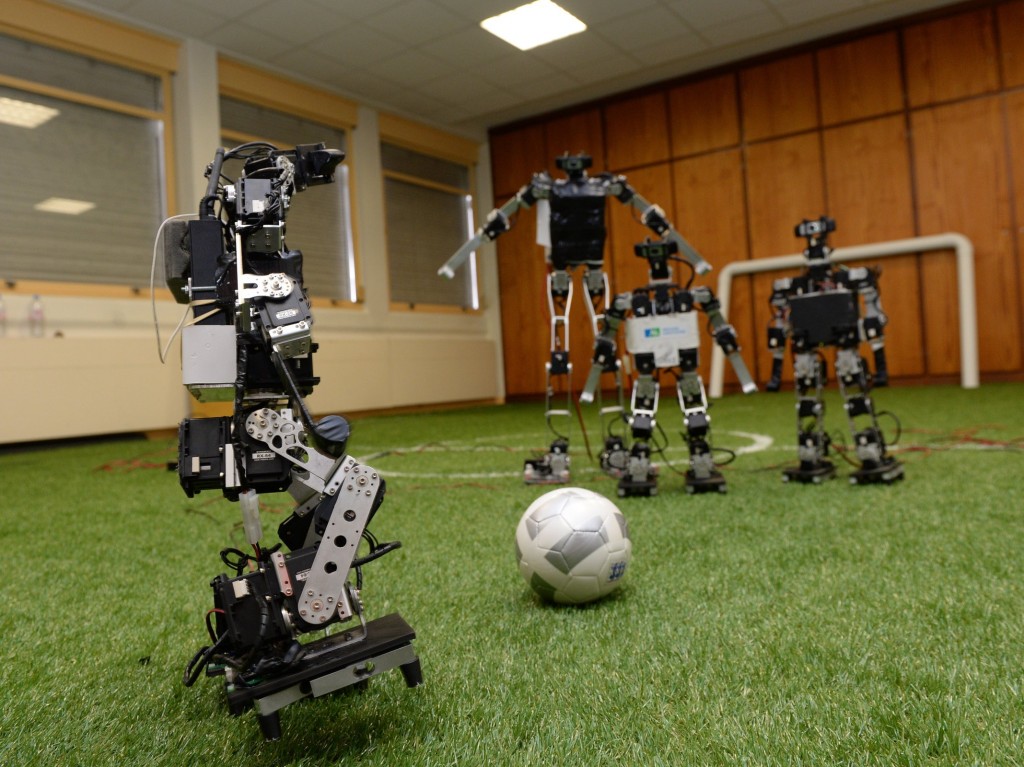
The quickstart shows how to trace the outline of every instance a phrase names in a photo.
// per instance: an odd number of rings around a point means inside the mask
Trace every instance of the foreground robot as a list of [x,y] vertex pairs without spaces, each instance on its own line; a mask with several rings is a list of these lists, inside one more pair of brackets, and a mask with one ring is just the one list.
[[[554,484],[569,482],[568,428],[572,412],[571,363],[569,357],[569,315],[573,296],[572,271],[581,265],[584,269],[582,279],[588,294],[587,310],[595,338],[601,321],[610,304],[609,279],[603,270],[606,200],[609,196],[640,211],[640,221],[654,232],[672,242],[699,273],[709,271],[711,267],[668,222],[662,209],[646,200],[629,185],[624,176],[604,173],[592,177],[586,173],[593,160],[586,154],[565,155],[555,159],[557,168],[566,173],[566,178],[554,179],[545,171],[539,172],[504,205],[490,213],[484,226],[439,269],[439,274],[451,278],[455,270],[482,244],[492,241],[512,227],[512,215],[537,203],[538,240],[546,246],[548,263],[547,290],[550,319],[550,359],[545,363],[546,379],[545,420],[555,437],[544,457],[525,461],[524,480],[530,484]],[[555,381],[565,395],[565,407],[554,407]],[[621,400],[616,406],[601,408],[602,416],[623,412]],[[554,422],[556,418],[565,426],[561,432]],[[611,367],[604,372],[617,373],[617,368]]]
[[[830,440],[824,429],[825,404],[821,395],[827,379],[827,364],[820,351],[824,347],[836,347],[836,374],[860,466],[851,476],[851,484],[888,483],[904,478],[903,466],[888,454],[870,394],[872,384],[883,387],[887,382],[883,329],[887,322],[880,303],[876,269],[834,267],[829,258],[828,234],[836,229],[834,219],[823,217],[816,220],[803,220],[795,229],[795,235],[806,238],[808,246],[804,251],[808,269],[799,277],[775,280],[771,299],[773,318],[768,331],[768,343],[773,355],[772,376],[766,388],[770,391],[779,391],[786,340],[790,340],[794,358],[799,466],[784,470],[783,479],[815,484],[836,476],[835,466],[828,459]],[[873,352],[875,369],[873,377],[859,353],[860,342],[869,341]],[[861,319],[860,297],[865,308]]]
[[631,431],[631,444],[628,449],[622,436],[608,435],[601,457],[602,469],[618,479],[618,496],[654,495],[657,491],[658,467],[650,460],[660,393],[660,373],[665,370],[674,377],[689,451],[689,467],[685,474],[686,492],[726,491],[726,483],[712,456],[709,407],[703,382],[698,372],[700,338],[697,308],[706,314],[711,334],[727,356],[746,394],[757,390],[740,354],[735,331],[722,315],[720,305],[709,288],[676,285],[668,261],[679,260],[675,241],[647,242],[635,246],[636,255],[649,260],[649,285],[616,296],[605,316],[600,334],[596,339],[593,363],[580,400],[592,402],[603,371],[619,366],[615,341],[619,326],[625,321],[626,348],[632,356],[637,375],[633,385],[628,416],[622,416]]
[[[207,172],[209,183],[196,220],[173,222],[164,248],[167,283],[177,301],[193,306],[194,319],[182,334],[183,382],[199,401],[233,401],[233,416],[185,419],[179,427],[179,480],[188,497],[210,488],[239,503],[251,554],[228,548],[221,556],[235,576],[219,575],[212,582],[214,606],[206,618],[211,644],[197,653],[185,671],[184,683],[191,687],[205,668],[208,675],[224,674],[229,709],[235,716],[255,705],[265,737],[280,737],[279,709],[304,697],[318,697],[398,666],[410,687],[422,683],[419,661],[411,645],[415,633],[397,613],[367,623],[360,598],[362,566],[401,545],[397,542],[379,544],[366,528],[384,498],[385,483],[376,471],[346,455],[349,424],[338,415],[313,421],[303,400],[319,381],[313,375],[312,313],[302,282],[302,255],[285,245],[285,218],[294,195],[312,185],[330,183],[343,154],[318,143],[284,151],[263,143],[250,143],[226,152],[220,148]],[[258,493],[288,491],[297,505],[277,531],[288,552],[262,546]],[[236,181],[222,179],[222,169],[226,160],[245,163]],[[360,626],[326,635],[327,627],[355,619]],[[322,637],[299,643],[311,631]],[[360,542],[366,540],[368,551],[360,557]]]

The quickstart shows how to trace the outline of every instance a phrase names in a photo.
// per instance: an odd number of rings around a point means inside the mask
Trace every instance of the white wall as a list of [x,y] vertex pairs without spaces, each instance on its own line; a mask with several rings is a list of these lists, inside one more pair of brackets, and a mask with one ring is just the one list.
[[[482,312],[475,314],[392,311],[389,304],[377,112],[360,107],[348,159],[354,177],[357,248],[364,302],[353,309],[314,305],[314,340],[320,345],[313,365],[322,382],[308,401],[313,413],[347,412],[439,403],[504,399],[497,269],[493,248],[484,248],[479,263]],[[8,318],[6,335],[0,339],[0,443],[172,428],[190,412],[190,401],[181,384],[178,345],[172,347],[167,364],[160,363],[153,327],[153,311],[146,295],[118,298],[50,295],[41,287],[47,317],[46,338],[28,338],[26,318],[29,296],[4,295]],[[174,87],[174,134],[177,210],[195,211],[206,184],[202,173],[219,141],[216,51],[202,42],[184,41]],[[493,207],[487,145],[481,147],[476,179],[478,217]],[[169,301],[158,301],[156,311],[166,341],[185,308]],[[438,266],[450,255],[438,253]],[[149,263],[152,253],[138,254]]]

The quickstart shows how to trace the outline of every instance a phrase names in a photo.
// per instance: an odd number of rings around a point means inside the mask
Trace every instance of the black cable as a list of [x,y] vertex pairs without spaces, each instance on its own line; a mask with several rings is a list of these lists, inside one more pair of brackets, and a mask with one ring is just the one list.
[[887,444],[891,447],[897,445],[902,435],[902,424],[898,417],[890,411],[879,411],[875,417],[886,416],[892,419],[896,427],[896,436],[893,441]]
[[186,667],[183,676],[183,682],[186,687],[191,687],[198,679],[203,669],[207,665],[221,645],[228,638],[228,634],[226,631],[212,646],[206,647],[202,647],[193,657]]
[[236,576],[240,576],[244,573],[246,565],[251,562],[255,564],[258,560],[251,555],[236,548],[226,548],[220,552],[220,556],[223,563],[228,567],[234,570]]
[[690,276],[688,281],[687,281],[684,289],[689,291],[696,276],[696,271],[694,266],[687,260],[677,256],[669,256],[670,260],[677,261],[686,265],[690,270]]

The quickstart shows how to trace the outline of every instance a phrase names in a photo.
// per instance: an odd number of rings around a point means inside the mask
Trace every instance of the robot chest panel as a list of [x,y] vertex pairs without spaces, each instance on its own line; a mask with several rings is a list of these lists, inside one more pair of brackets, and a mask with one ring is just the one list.
[[794,336],[800,336],[809,346],[830,345],[843,345],[856,338],[859,316],[857,294],[842,289],[827,292],[809,293],[792,297],[790,301],[790,311],[789,320]]
[[585,185],[566,185],[553,187],[550,202],[550,230],[552,257],[557,266],[598,262],[602,260],[606,234],[605,219],[605,198],[601,189]]
[[680,362],[679,351],[699,348],[699,334],[697,312],[688,312],[636,317],[631,317],[626,320],[626,347],[630,354],[651,353],[655,354],[655,363],[658,368],[676,367]]

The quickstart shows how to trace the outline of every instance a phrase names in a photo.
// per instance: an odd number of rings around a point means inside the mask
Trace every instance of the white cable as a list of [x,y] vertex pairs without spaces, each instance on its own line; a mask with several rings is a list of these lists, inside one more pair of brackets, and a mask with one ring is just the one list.
[[[159,324],[156,311],[155,292],[155,277],[158,249],[161,236],[166,225],[171,221],[179,219],[193,219],[198,217],[194,214],[179,214],[165,219],[161,224],[155,236],[151,266],[150,285],[151,307],[156,337],[157,349],[161,363],[165,364],[165,358],[170,345],[184,322],[185,316],[179,322],[166,348],[162,347]],[[185,315],[191,307],[191,303],[186,309]]]

